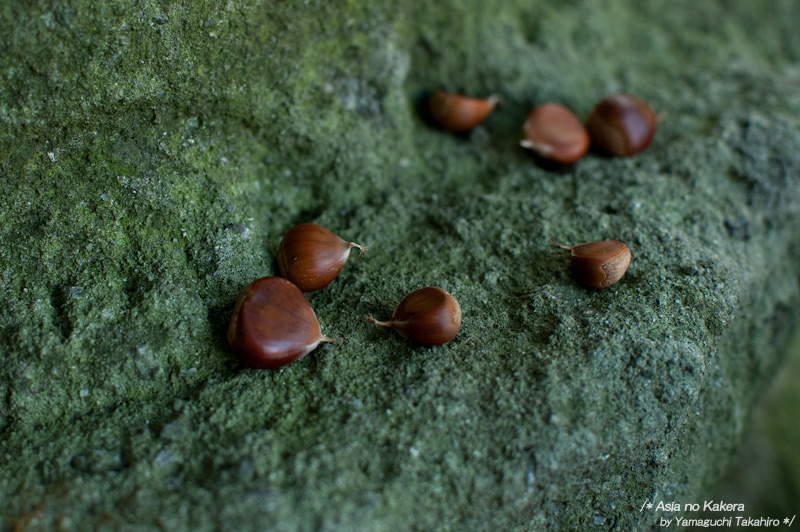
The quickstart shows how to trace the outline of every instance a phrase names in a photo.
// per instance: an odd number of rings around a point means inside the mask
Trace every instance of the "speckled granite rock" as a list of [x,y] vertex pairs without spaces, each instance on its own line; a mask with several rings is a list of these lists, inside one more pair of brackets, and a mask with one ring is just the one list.
[[[0,423],[2,527],[23,530],[636,530],[654,525],[660,513],[639,509],[643,501],[701,501],[728,461],[756,397],[781,361],[789,331],[799,321],[800,71],[800,12],[794,2],[480,2],[111,2],[5,3],[0,9],[0,291]],[[300,221],[315,221],[371,247],[368,256],[349,263],[335,284],[309,297],[326,334],[345,338],[276,373],[239,368],[226,346],[224,328],[240,287],[275,270],[274,255],[283,231]],[[544,168],[516,145],[522,121],[532,105],[555,100],[586,116],[598,98],[619,91],[635,94],[658,108],[663,120],[652,147],[636,158],[616,159],[591,154],[571,168]],[[438,349],[416,348],[363,320],[367,312],[386,317],[405,294],[424,285],[440,285],[460,299],[464,325],[455,341]],[[629,243],[634,259],[626,278],[606,292],[588,292],[571,281],[566,255],[549,247],[552,236],[571,243],[612,237]],[[502,98],[496,114],[468,137],[452,136],[427,125],[417,110],[421,94],[440,87]]]

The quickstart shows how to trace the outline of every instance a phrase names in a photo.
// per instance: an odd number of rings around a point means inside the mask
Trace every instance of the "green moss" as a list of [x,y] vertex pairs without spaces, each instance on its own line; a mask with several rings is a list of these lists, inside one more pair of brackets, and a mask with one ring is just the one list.
[[722,479],[716,490],[715,499],[735,501],[745,504],[746,515],[756,518],[767,516],[792,516],[800,493],[800,464],[794,451],[800,441],[800,430],[795,422],[794,408],[798,401],[797,379],[800,375],[800,343],[795,335],[787,361],[776,377],[768,385],[767,391],[752,415],[743,443],[737,453],[734,466]]
[[[484,2],[278,2],[122,3],[3,5],[0,74],[0,240],[0,351],[1,504],[9,528],[84,530],[328,529],[505,530],[640,529],[655,522],[657,513],[637,511],[645,498],[691,502],[701,499],[727,464],[756,397],[779,365],[790,328],[798,322],[798,160],[796,9],[792,2],[696,3]],[[371,248],[366,257],[351,260],[335,284],[309,297],[326,334],[345,338],[274,374],[241,369],[225,344],[227,322],[237,293],[250,280],[274,273],[274,253],[285,229],[300,221],[315,221]],[[594,153],[568,169],[544,168],[516,146],[521,123],[532,104],[561,101],[584,117],[599,98],[614,90],[634,93],[650,102],[663,116],[654,145],[636,158],[612,159]],[[363,320],[368,313],[387,317],[405,294],[424,285],[440,285],[460,299],[464,324],[455,342],[433,349],[418,348]],[[552,236],[569,243],[614,237],[629,243],[635,259],[622,282],[603,292],[587,292],[570,279],[567,255],[548,246]],[[485,124],[469,136],[452,136],[428,125],[419,110],[425,92],[442,87],[501,97],[501,105]]]

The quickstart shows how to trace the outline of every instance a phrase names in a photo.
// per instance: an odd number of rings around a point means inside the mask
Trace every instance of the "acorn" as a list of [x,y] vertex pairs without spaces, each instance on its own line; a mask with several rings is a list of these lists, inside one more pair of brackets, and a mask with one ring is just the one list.
[[573,276],[578,282],[590,288],[597,289],[607,288],[621,279],[625,273],[631,261],[631,253],[629,249],[624,243],[617,241],[598,241],[572,246],[564,246],[554,239],[551,244],[556,247],[571,251],[571,264]]
[[519,142],[521,146],[531,150],[541,157],[563,164],[570,164],[581,158],[587,151],[590,143],[589,136],[580,120],[566,107],[553,103],[546,103],[534,109],[527,118],[523,126],[524,139]]
[[453,132],[466,132],[472,130],[484,121],[492,112],[499,100],[495,95],[484,99],[468,97],[463,95],[442,91],[438,91],[431,96],[429,103],[430,116],[443,128]]
[[337,341],[323,335],[313,309],[301,291],[291,281],[275,276],[270,276],[256,280],[245,287],[237,300],[227,334],[229,344],[244,364],[252,368],[265,369],[276,369],[296,361],[312,351],[321,343]]
[[630,156],[644,151],[650,144],[654,137],[658,121],[655,112],[643,101],[628,95],[616,94],[601,100],[592,111],[587,121],[587,128],[593,143],[612,155],[619,156]]
[[352,248],[358,248],[362,256],[367,248],[353,242],[347,242],[328,229],[320,225],[311,223],[303,223],[294,226],[284,236],[279,246],[277,261],[281,276],[292,282],[303,292],[314,292],[326,287],[338,276],[348,259]]
[[378,321],[372,315],[368,316],[369,321],[381,326],[391,327],[403,337],[413,342],[426,346],[432,346],[441,345],[448,342],[454,338],[460,328],[462,315],[460,305],[454,297],[442,289],[434,287],[427,287],[415,291],[404,298],[394,312],[390,321]]

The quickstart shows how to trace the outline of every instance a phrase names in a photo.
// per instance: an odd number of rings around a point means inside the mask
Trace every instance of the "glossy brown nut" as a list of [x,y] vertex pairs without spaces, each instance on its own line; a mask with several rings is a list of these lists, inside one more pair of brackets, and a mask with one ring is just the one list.
[[598,289],[607,288],[621,279],[625,273],[631,261],[631,253],[629,249],[624,243],[617,241],[598,241],[572,246],[564,246],[554,239],[553,246],[571,251],[571,264],[573,276],[578,282],[590,288]]
[[438,91],[429,99],[429,107],[431,115],[438,124],[445,129],[455,132],[464,132],[472,130],[484,121],[493,111],[498,101],[496,97],[492,96],[486,99],[473,98],[454,93]]
[[592,111],[587,122],[587,128],[592,142],[610,154],[618,156],[630,156],[641,152],[649,146],[653,139],[657,125],[657,117],[653,110],[644,102],[631,96],[620,94],[607,97],[599,102]]
[[366,248],[353,242],[347,242],[328,229],[320,225],[311,223],[303,223],[293,227],[286,233],[279,246],[277,263],[281,276],[292,282],[303,292],[314,292],[328,286],[340,273],[349,257],[350,249],[357,247],[364,253]]
[[558,104],[548,103],[538,107],[531,112],[523,126],[524,139],[519,143],[524,147],[530,149],[542,157],[563,164],[573,163],[582,157],[588,149],[590,143],[588,134],[582,123],[570,110]]
[[318,321],[312,308],[303,294],[293,283],[279,277],[271,276],[256,280],[245,287],[238,299],[228,329],[228,342],[244,364],[252,368],[265,369],[276,369],[300,359],[317,347],[320,343],[335,341],[322,335]]
[[369,315],[369,319],[376,324],[392,328],[405,338],[419,344],[427,346],[441,345],[452,340],[460,329],[462,315],[460,306],[455,298],[444,290],[434,287],[426,287],[413,292],[404,298],[394,312],[390,321],[378,321]]

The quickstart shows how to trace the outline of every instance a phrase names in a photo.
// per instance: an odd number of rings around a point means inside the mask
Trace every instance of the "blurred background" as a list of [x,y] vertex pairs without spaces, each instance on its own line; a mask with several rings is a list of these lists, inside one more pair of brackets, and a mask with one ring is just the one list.
[[[786,364],[777,374],[765,391],[758,406],[753,415],[739,451],[727,474],[721,480],[716,491],[707,499],[722,500],[727,503],[745,503],[746,515],[753,518],[768,517],[780,519],[800,514],[800,333],[795,332],[795,337],[787,357]],[[791,528],[800,529],[800,518],[793,523]],[[705,514],[708,518],[719,517],[712,514]],[[726,512],[725,516],[739,514]],[[705,530],[692,528],[688,530]]]

